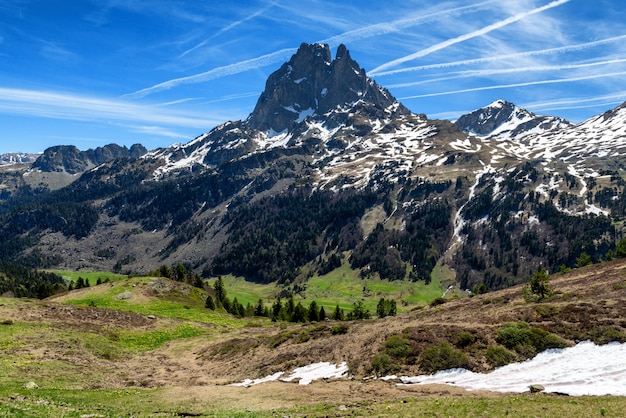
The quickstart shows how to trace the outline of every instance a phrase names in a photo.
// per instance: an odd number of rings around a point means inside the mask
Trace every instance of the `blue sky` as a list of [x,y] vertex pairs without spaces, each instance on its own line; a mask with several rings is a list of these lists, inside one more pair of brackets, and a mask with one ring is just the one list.
[[138,142],[151,149],[189,140],[223,122],[248,117],[269,75],[291,56],[302,42],[328,42],[334,54],[338,44],[345,44],[356,61],[412,111],[450,120],[502,97],[536,113],[562,116],[577,123],[626,101],[626,10],[622,0],[479,0],[464,1],[268,0],[211,1],[135,0],[0,0],[0,152],[37,152],[54,145],[75,145],[82,150],[112,143],[129,146]]

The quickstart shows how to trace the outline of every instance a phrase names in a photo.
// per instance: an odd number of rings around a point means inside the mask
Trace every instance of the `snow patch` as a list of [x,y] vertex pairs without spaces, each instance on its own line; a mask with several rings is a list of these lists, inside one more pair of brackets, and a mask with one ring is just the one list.
[[348,373],[348,367],[346,362],[337,365],[326,362],[321,362],[294,369],[288,377],[281,378],[285,372],[279,372],[269,376],[259,379],[247,379],[240,383],[229,385],[236,386],[247,387],[258,384],[273,381],[291,382],[295,380],[299,380],[298,385],[309,385],[313,380],[346,377]]
[[524,362],[511,364],[498,368],[487,374],[476,373],[463,369],[454,369],[439,372],[435,374],[401,378],[402,384],[444,384],[461,387],[470,390],[484,390],[500,392],[528,392],[530,384],[542,384],[547,392],[557,392],[575,396],[593,395],[598,396],[610,395],[617,396],[626,396],[626,344],[613,343],[601,346],[587,341],[567,349],[553,349],[542,352],[532,359]]

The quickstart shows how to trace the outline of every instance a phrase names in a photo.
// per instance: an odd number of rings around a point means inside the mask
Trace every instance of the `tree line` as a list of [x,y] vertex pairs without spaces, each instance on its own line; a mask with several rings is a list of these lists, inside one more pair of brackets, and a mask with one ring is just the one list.
[[[213,286],[213,294],[208,295],[205,302],[205,307],[211,310],[222,309],[238,318],[251,317],[266,317],[274,321],[279,321],[299,323],[324,321],[328,319],[340,321],[369,319],[371,316],[361,300],[353,302],[353,310],[346,312],[337,304],[333,310],[328,312],[314,300],[310,302],[308,306],[304,306],[300,301],[296,302],[291,293],[284,301],[279,295],[270,306],[266,306],[261,298],[255,305],[249,303],[245,306],[238,301],[237,297],[230,299],[227,294],[222,277],[219,275]],[[378,317],[395,316],[397,312],[396,301],[381,298],[377,306],[376,313]]]

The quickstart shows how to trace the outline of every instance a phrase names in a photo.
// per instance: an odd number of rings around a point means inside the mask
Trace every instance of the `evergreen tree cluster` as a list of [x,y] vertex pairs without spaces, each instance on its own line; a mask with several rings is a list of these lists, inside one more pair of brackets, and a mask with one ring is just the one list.
[[365,241],[358,245],[352,254],[350,261],[353,268],[359,268],[368,267],[368,271],[378,273],[382,279],[395,280],[404,280],[407,275],[407,263],[410,267],[410,278],[415,281],[420,280],[430,283],[430,274],[440,256],[444,250],[452,234],[452,207],[447,200],[430,200],[425,202],[405,215],[404,220],[406,227],[402,230],[386,230],[382,224],[378,224],[374,230]]
[[225,221],[230,223],[230,239],[223,245],[222,250],[212,263],[212,274],[222,274],[231,273],[265,283],[276,281],[280,283],[289,283],[298,276],[300,267],[314,260],[326,250],[346,250],[362,237],[358,223],[358,219],[377,197],[373,192],[367,191],[337,192],[314,191],[298,189],[279,195],[265,198],[253,203],[243,205],[232,211]]
[[0,295],[10,292],[16,297],[26,297],[43,299],[54,294],[65,290],[65,282],[61,276],[50,272],[39,271],[14,262],[0,260]]
[[160,266],[157,270],[152,271],[147,275],[166,278],[179,282],[184,282],[192,286],[202,289],[204,288],[204,282],[202,276],[189,267],[185,267],[184,265],[179,263],[170,267],[164,264]]
[[[534,192],[533,180],[538,176],[532,164],[528,163],[518,171],[511,172],[500,184],[500,191],[497,195],[486,179],[481,179],[484,189],[479,189],[463,210],[462,215],[467,221],[461,231],[466,239],[455,257],[454,264],[461,287],[468,289],[477,288],[481,285],[490,290],[498,289],[525,282],[542,267],[553,273],[563,268],[576,267],[582,254],[592,261],[598,261],[612,253],[615,244],[613,240],[614,232],[611,219],[607,216],[590,214],[574,216],[559,210],[550,198],[541,200],[539,194]],[[551,197],[558,201],[558,193]]]
[[[274,321],[301,323],[323,321],[329,319],[340,321],[370,319],[370,314],[361,301],[354,302],[353,310],[347,313],[337,305],[331,314],[327,314],[325,308],[313,301],[306,307],[300,301],[296,302],[292,293],[288,296],[284,302],[280,296],[276,298],[270,307],[265,306],[261,298],[254,306],[249,303],[244,307],[235,296],[232,300],[228,297],[222,276],[219,276],[213,286],[213,292],[206,297],[205,306],[209,310],[223,309],[237,318],[252,317],[267,317]],[[396,315],[396,306],[395,301],[385,301],[383,302],[386,316]]]

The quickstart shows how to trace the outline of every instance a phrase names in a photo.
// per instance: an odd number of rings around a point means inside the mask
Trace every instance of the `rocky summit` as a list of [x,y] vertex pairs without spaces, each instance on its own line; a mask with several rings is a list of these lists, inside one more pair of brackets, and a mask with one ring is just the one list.
[[[411,112],[382,87],[372,80],[341,44],[333,59],[328,45],[302,44],[291,59],[270,75],[254,109],[244,121],[228,121],[186,143],[146,152],[141,148],[82,154],[70,148],[49,149],[32,165],[1,173],[0,229],[4,237],[0,257],[33,266],[100,269],[139,273],[150,271],[163,264],[182,264],[208,275],[233,273],[255,281],[276,282],[285,286],[303,285],[311,274],[323,274],[345,264],[367,276],[393,280],[430,280],[432,271],[449,271],[450,279],[460,289],[496,289],[523,282],[544,267],[550,272],[613,256],[619,249],[626,209],[624,170],[626,159],[626,109],[623,105],[576,125],[558,117],[536,115],[502,99],[459,118],[455,123]],[[53,172],[65,173],[64,184],[51,182]]]

